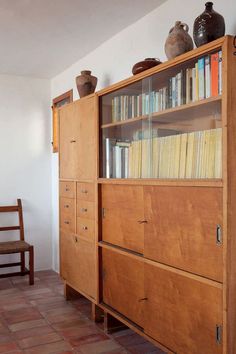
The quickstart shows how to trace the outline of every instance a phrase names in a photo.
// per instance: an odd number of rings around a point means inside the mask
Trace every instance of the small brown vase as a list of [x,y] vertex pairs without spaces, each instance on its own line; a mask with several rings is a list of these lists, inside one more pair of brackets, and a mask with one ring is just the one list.
[[137,63],[133,66],[132,71],[133,75],[135,75],[144,71],[148,69],[158,65],[162,63],[161,62],[159,59],[155,58],[145,58],[144,60]]
[[194,41],[197,47],[203,45],[223,36],[224,36],[225,32],[225,22],[223,16],[213,10],[213,3],[208,1],[205,5],[205,11],[199,16],[195,19],[193,30],[193,35]]
[[189,29],[188,25],[180,21],[176,21],[175,25],[169,32],[165,45],[165,52],[168,59],[172,59],[180,55],[193,49],[193,42],[191,37],[188,33]]
[[76,79],[77,88],[79,93],[80,98],[81,98],[93,93],[95,90],[97,83],[97,77],[91,75],[91,71],[87,70],[83,70],[82,72],[81,70],[81,75],[77,76]]

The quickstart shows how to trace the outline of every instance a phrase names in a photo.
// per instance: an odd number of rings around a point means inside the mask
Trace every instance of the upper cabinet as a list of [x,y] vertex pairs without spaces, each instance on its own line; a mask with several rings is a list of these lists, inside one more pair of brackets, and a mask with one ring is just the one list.
[[96,177],[96,123],[96,96],[92,95],[77,101],[60,109],[60,178],[63,179],[90,180],[94,180]]
[[152,75],[139,80],[108,93],[100,97],[100,154],[101,158],[100,173],[100,178],[124,178],[195,179],[222,178],[222,123],[221,110],[222,78],[222,52],[220,48],[205,53],[183,62],[168,67]]

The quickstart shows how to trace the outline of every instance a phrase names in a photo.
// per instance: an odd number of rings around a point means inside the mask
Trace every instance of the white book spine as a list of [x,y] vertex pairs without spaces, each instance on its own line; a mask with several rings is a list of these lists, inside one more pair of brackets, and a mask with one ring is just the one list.
[[206,56],[205,61],[205,78],[206,98],[212,97],[211,96],[211,81],[210,64],[210,57],[208,56]]

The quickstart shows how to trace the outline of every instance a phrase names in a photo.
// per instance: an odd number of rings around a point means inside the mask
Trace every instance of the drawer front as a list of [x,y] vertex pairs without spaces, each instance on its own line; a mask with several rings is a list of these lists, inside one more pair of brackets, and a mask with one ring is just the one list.
[[78,216],[82,218],[90,219],[94,220],[95,216],[95,204],[92,202],[85,201],[81,200],[77,200],[77,216]]
[[144,280],[144,265],[142,260],[138,260],[128,255],[122,255],[114,251],[106,249],[102,249],[103,296],[103,302],[111,307],[135,323],[142,327],[143,326]]
[[75,215],[73,214],[61,212],[60,215],[60,228],[66,231],[70,232],[75,233]]
[[144,188],[145,217],[148,221],[145,225],[145,248],[144,253],[145,257],[197,274],[219,281],[223,281],[223,246],[217,242],[217,229],[218,225],[222,226],[222,188],[193,187],[165,187],[161,186],[151,187],[148,186]]
[[223,310],[222,305],[223,301],[222,296],[222,290],[218,284],[202,279],[197,280],[185,275],[167,270],[151,264],[145,264],[145,269],[144,273],[145,279],[145,288],[147,300],[145,303],[145,320],[144,329],[145,333],[172,350],[174,352],[180,354],[222,354],[222,344],[217,343],[216,338],[216,325],[222,325],[222,318]]
[[143,195],[143,187],[139,186],[115,185],[102,185],[102,206],[103,210],[102,227],[102,240],[110,243],[142,254],[144,245],[144,226]]
[[77,233],[79,236],[83,236],[91,240],[94,240],[95,238],[95,229],[94,220],[92,220],[84,218],[77,217]]
[[61,197],[60,200],[60,214],[70,214],[74,216],[75,216],[75,199]]
[[95,200],[95,185],[92,183],[77,183],[77,198],[81,200],[90,201],[94,202]]
[[59,185],[60,191],[60,197],[75,198],[75,183],[73,182],[69,182],[61,181]]

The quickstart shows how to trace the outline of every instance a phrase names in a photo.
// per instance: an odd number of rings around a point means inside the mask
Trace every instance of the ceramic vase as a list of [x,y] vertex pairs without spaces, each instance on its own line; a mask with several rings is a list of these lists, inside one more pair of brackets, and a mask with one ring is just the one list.
[[195,19],[193,30],[193,35],[194,41],[197,47],[203,45],[223,36],[224,36],[225,32],[225,22],[223,16],[216,12],[213,8],[213,3],[208,1],[205,5],[205,11],[199,16]]
[[93,93],[95,90],[97,83],[97,77],[91,75],[91,71],[87,70],[83,70],[82,72],[81,70],[81,75],[77,76],[76,79],[77,88],[79,93],[80,98],[81,98]]
[[189,28],[187,24],[183,23],[180,21],[176,21],[175,25],[169,32],[165,45],[165,52],[168,59],[172,59],[180,55],[193,49],[193,42],[191,37],[188,32]]
[[133,75],[135,75],[144,71],[148,69],[158,65],[162,63],[161,62],[159,59],[155,58],[147,58],[137,63],[133,66],[132,71]]

